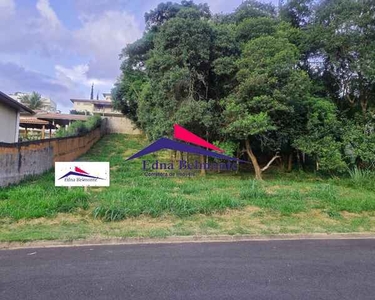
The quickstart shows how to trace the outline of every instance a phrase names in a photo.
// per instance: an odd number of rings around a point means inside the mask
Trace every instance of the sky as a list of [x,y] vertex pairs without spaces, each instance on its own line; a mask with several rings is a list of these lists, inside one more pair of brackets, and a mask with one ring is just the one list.
[[[130,0],[0,0],[0,91],[7,93],[36,91],[56,102],[60,111],[68,112],[71,108],[70,98],[89,98],[92,83],[95,87],[95,98],[98,92],[102,99],[102,93],[109,92],[120,74],[120,65],[119,54],[124,47],[141,37],[144,29],[144,14],[157,6],[161,0],[144,0],[140,1]],[[209,4],[211,11],[215,13],[233,11],[243,0],[195,0],[196,3],[203,2]]]

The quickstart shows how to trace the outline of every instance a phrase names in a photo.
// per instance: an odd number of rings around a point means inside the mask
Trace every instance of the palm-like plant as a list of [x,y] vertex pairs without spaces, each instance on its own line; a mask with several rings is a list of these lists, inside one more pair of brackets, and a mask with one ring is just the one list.
[[25,95],[21,98],[21,102],[30,108],[30,109],[35,110],[40,109],[43,105],[43,103],[41,99],[41,95],[40,94],[36,92],[31,92],[33,93],[29,95]]

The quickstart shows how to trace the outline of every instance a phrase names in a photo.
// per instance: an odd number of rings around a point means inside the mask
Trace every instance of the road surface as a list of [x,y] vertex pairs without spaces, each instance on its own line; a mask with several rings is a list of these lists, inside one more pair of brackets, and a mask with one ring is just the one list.
[[11,250],[0,251],[0,299],[46,299],[50,300],[75,299],[206,299],[305,299],[375,299],[375,240],[305,240],[303,241],[264,241],[221,243],[164,244],[144,245],[90,246],[79,247]]

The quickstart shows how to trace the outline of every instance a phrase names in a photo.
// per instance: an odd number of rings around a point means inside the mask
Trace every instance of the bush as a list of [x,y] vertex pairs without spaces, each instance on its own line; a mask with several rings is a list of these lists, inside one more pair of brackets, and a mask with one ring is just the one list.
[[78,121],[71,124],[67,129],[63,128],[60,128],[56,133],[56,137],[64,137],[77,136],[84,135],[100,126],[101,124],[101,117],[99,116],[92,116],[86,121]]
[[372,171],[367,169],[360,169],[356,167],[354,169],[350,170],[349,169],[350,180],[349,185],[353,187],[370,190],[375,190],[375,172]]

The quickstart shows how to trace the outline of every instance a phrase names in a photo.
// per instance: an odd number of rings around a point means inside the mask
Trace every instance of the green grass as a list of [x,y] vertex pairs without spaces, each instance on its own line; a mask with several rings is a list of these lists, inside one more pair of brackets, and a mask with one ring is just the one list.
[[[219,233],[232,234],[254,233],[250,223],[255,222],[256,233],[293,232],[315,232],[316,228],[325,232],[343,232],[369,230],[375,228],[374,214],[375,210],[375,177],[371,172],[359,173],[358,171],[344,178],[329,178],[301,172],[287,174],[276,172],[267,173],[264,182],[254,181],[251,173],[214,173],[192,178],[170,178],[146,177],[141,169],[142,159],[128,162],[124,160],[148,144],[144,138],[121,135],[110,135],[105,137],[84,156],[79,159],[83,161],[109,161],[111,166],[111,186],[107,188],[90,188],[88,195],[82,188],[69,189],[54,186],[54,173],[50,172],[42,176],[31,178],[17,186],[0,189],[0,220],[5,226],[0,233],[0,240],[10,240],[70,238],[77,238],[94,234],[122,236],[149,236],[162,237],[168,235],[188,235],[200,233],[211,234]],[[135,220],[148,217],[144,230],[136,227],[130,230],[113,229],[111,224]],[[57,225],[51,230],[46,229],[52,226],[32,224],[27,230],[22,226],[39,218],[47,218],[48,223]],[[169,152],[162,152],[157,155],[150,155],[144,159],[166,161],[169,157]],[[72,223],[53,222],[61,214],[78,219]],[[159,226],[165,219],[173,220],[173,224]],[[257,208],[251,215],[245,213],[247,208]],[[157,220],[152,228],[148,226],[153,218]],[[69,229],[77,226],[76,234]],[[237,216],[227,220],[227,214]]]
[[88,209],[89,205],[89,195],[85,194],[82,189],[76,189],[66,190],[59,188],[53,187],[53,175],[49,173],[37,179],[28,182],[19,186],[6,189],[1,191],[0,196],[0,218],[10,218],[15,220],[36,218],[43,217],[52,217],[59,213],[67,213],[75,211],[79,208],[84,209]]

